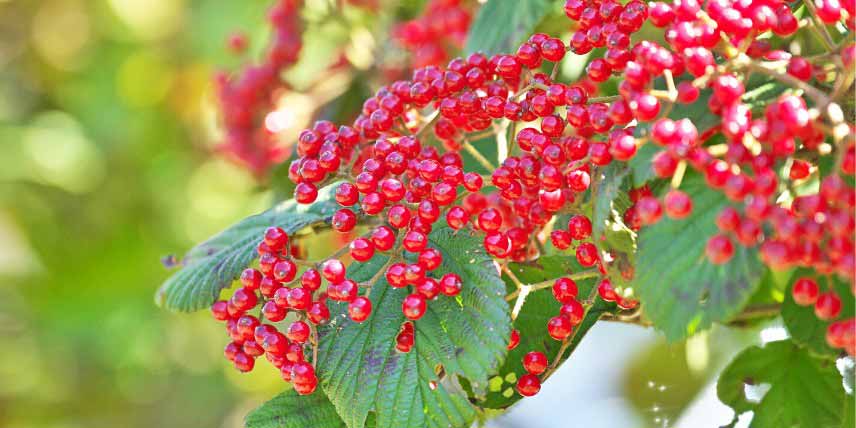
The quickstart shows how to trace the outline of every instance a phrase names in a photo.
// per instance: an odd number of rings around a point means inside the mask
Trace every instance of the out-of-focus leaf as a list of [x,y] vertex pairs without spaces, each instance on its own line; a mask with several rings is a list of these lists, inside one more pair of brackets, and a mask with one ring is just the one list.
[[465,51],[469,53],[481,51],[489,55],[505,52],[512,53],[516,50],[518,45],[530,35],[535,27],[544,17],[550,9],[552,3],[547,0],[520,0],[516,1],[502,0],[489,0],[486,4],[482,5],[471,27],[467,40]]
[[[815,358],[804,349],[789,340],[768,343],[764,347],[753,346],[740,353],[721,374],[717,386],[717,393],[720,400],[734,409],[736,413],[753,412],[750,428],[811,427],[824,428],[842,427],[845,400],[853,400],[846,395],[839,375],[832,361]],[[770,386],[760,399],[747,397],[745,385],[758,386],[764,384]]]

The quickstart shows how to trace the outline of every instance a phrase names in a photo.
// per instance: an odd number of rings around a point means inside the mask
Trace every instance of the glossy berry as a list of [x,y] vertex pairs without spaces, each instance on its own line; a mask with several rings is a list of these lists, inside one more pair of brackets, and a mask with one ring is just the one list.
[[459,275],[454,273],[448,273],[443,275],[439,282],[440,288],[441,293],[447,296],[456,296],[461,293],[462,285],[462,281]]
[[547,326],[549,335],[556,340],[564,340],[572,333],[572,325],[570,320],[565,315],[560,315],[549,319]]
[[367,297],[359,296],[348,304],[348,314],[352,321],[359,323],[365,321],[370,316],[372,308],[372,303]]
[[811,278],[804,277],[796,280],[794,283],[792,291],[792,296],[795,302],[796,303],[801,306],[806,306],[813,305],[817,302],[819,294],[819,288],[817,283]]
[[833,291],[829,291],[819,295],[815,304],[815,314],[819,319],[827,321],[837,318],[841,311],[842,303],[838,295]]
[[402,303],[402,312],[404,313],[405,317],[411,320],[418,320],[424,315],[426,308],[426,300],[424,296],[417,294],[411,294],[406,296]]
[[522,363],[526,371],[531,374],[538,375],[542,373],[547,369],[548,363],[547,357],[544,353],[536,351],[532,351],[524,355]]
[[540,391],[541,385],[540,381],[536,375],[531,374],[528,374],[521,376],[517,383],[517,389],[518,393],[522,395],[527,397],[536,395]]
[[568,303],[576,299],[578,292],[578,288],[575,282],[570,278],[564,277],[556,280],[552,286],[552,290],[554,298],[561,303]]
[[717,265],[727,263],[734,254],[734,248],[729,238],[723,235],[715,235],[708,240],[705,248],[705,252],[710,262]]

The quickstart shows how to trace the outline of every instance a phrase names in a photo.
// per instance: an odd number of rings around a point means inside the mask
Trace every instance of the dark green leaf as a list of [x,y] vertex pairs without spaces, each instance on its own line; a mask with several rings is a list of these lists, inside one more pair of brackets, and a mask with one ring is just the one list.
[[[443,253],[443,264],[431,274],[438,277],[447,272],[455,272],[461,276],[464,286],[460,296],[453,298],[442,296],[430,302],[424,317],[414,323],[416,335],[414,348],[407,354],[398,353],[394,348],[396,335],[405,319],[400,304],[409,291],[390,287],[382,276],[369,293],[375,308],[367,321],[357,325],[345,317],[345,304],[332,304],[333,317],[330,324],[322,330],[319,365],[323,387],[345,422],[351,428],[362,427],[372,411],[378,427],[467,427],[475,419],[476,411],[457,381],[457,375],[466,378],[475,391],[486,390],[489,376],[497,371],[505,355],[510,329],[509,310],[504,298],[506,289],[490,257],[482,250],[480,240],[464,231],[456,233],[447,228],[439,228],[430,235],[430,244]],[[377,256],[366,263],[352,265],[348,276],[357,281],[367,281],[386,263],[386,256]]]
[[263,404],[248,414],[245,419],[245,428],[342,428],[346,425],[340,419],[335,409],[323,392],[319,390],[310,395],[304,396],[298,395],[293,389],[289,389]]
[[260,214],[248,217],[190,250],[181,262],[181,268],[165,281],[156,294],[156,302],[167,309],[183,311],[194,311],[210,306],[217,298],[221,290],[228,287],[252,261],[257,255],[256,248],[266,227],[280,226],[290,234],[311,225],[322,223],[339,208],[332,197],[335,184],[319,191],[318,201],[310,205],[301,205],[291,200],[282,203]]
[[[802,276],[813,277],[812,270],[804,269],[799,269],[794,274],[789,282],[781,312],[782,318],[794,342],[804,346],[817,355],[834,359],[840,354],[840,350],[829,347],[826,342],[826,332],[829,322],[820,320],[815,314],[813,305],[805,307],[797,305],[793,299],[791,291],[792,283]],[[835,277],[832,283],[842,302],[842,311],[839,319],[846,319],[854,316],[854,304],[849,285]],[[822,289],[825,285],[823,277],[814,277]]]
[[700,176],[694,174],[686,176],[680,189],[693,196],[693,215],[683,220],[675,220],[665,217],[654,225],[645,227],[640,231],[634,284],[647,315],[658,329],[662,330],[669,340],[679,340],[710,326],[712,322],[725,322],[740,312],[757,288],[763,271],[755,249],[747,249],[735,243],[735,255],[727,264],[717,265],[710,264],[703,252],[708,238],[716,233],[715,217],[728,201],[722,194],[708,187]]
[[[550,363],[554,361],[562,344],[548,336],[547,323],[549,319],[559,314],[560,304],[554,299],[550,287],[529,293],[514,324],[514,328],[520,332],[520,342],[516,348],[509,353],[505,363],[494,377],[490,379],[488,393],[478,404],[483,407],[495,409],[507,408],[522,398],[515,390],[516,382],[525,372],[521,362],[524,355],[531,351],[539,351],[545,353]],[[537,262],[527,263],[513,263],[508,267],[520,281],[529,284],[536,283],[585,270],[573,258],[562,255],[540,257]],[[588,331],[605,311],[614,309],[614,304],[608,304],[600,299],[595,299],[595,304],[578,327],[571,344],[562,357],[562,362],[569,357]],[[579,300],[583,300],[596,288],[596,278],[575,281],[579,288]],[[507,285],[510,292],[517,287],[508,279]]]
[[469,53],[481,51],[489,55],[500,53],[512,53],[516,51],[518,45],[530,35],[535,27],[550,10],[551,4],[550,0],[520,0],[516,1],[502,0],[491,0],[481,6],[469,33],[465,50]]
[[[784,427],[823,428],[842,427],[844,400],[852,400],[852,396],[847,398],[839,375],[832,361],[814,358],[805,350],[789,340],[768,343],[763,347],[753,346],[740,353],[721,374],[717,386],[717,393],[720,400],[734,409],[736,413],[754,411],[750,428],[779,428]],[[769,385],[769,389],[760,400],[747,398],[745,385]]]

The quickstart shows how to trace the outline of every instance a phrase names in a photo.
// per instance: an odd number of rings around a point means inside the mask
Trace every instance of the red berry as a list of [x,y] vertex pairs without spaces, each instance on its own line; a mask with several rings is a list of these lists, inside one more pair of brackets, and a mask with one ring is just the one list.
[[351,256],[355,261],[362,262],[367,261],[373,257],[375,250],[374,244],[367,238],[360,237],[351,242],[349,246]]
[[425,270],[430,271],[434,270],[439,267],[443,260],[442,253],[441,255],[440,251],[434,248],[427,248],[420,252],[418,258],[418,264],[422,266]]
[[224,321],[230,318],[228,311],[228,302],[220,300],[211,305],[211,311],[212,315],[215,319],[220,321]]
[[282,249],[287,245],[288,241],[288,236],[286,232],[281,228],[277,227],[269,227],[265,232],[264,237],[264,241],[267,246],[274,251],[278,251]]
[[402,303],[402,310],[406,318],[413,320],[418,320],[424,315],[426,308],[426,301],[425,297],[419,294],[411,294],[406,296]]
[[664,199],[665,211],[667,216],[674,219],[683,219],[690,215],[692,211],[692,199],[686,193],[679,190],[671,190],[666,195]]
[[576,283],[570,278],[564,277],[556,280],[553,285],[552,290],[554,298],[561,303],[568,303],[576,299],[578,292],[578,288]]
[[372,303],[367,297],[359,296],[349,303],[348,308],[348,315],[353,321],[359,323],[365,321],[370,316],[372,308]]
[[274,278],[282,282],[290,282],[294,279],[296,275],[297,269],[296,265],[290,260],[282,260],[275,264],[272,271]]
[[583,215],[576,215],[571,217],[568,224],[568,231],[573,239],[578,240],[583,240],[588,238],[592,232],[592,224],[589,218]]
[[454,273],[446,273],[440,280],[440,292],[447,296],[454,296],[458,295],[461,291],[462,287],[462,281],[459,275]]
[[837,318],[841,311],[842,304],[838,295],[833,291],[828,291],[819,295],[815,304],[815,314],[819,319],[827,321]]
[[310,330],[309,325],[302,321],[294,321],[288,328],[286,335],[287,338],[293,342],[301,343],[305,343],[308,339],[310,334]]
[[356,214],[348,208],[343,208],[334,213],[331,220],[331,226],[335,231],[344,233],[353,230],[356,224]]
[[564,315],[560,315],[549,319],[547,326],[549,335],[556,340],[565,340],[572,332],[572,324],[568,317]]
[[321,268],[321,272],[324,278],[330,283],[334,284],[342,282],[345,278],[345,274],[346,272],[344,264],[340,261],[336,259],[329,259],[322,263]]
[[619,300],[619,297],[609,279],[603,278],[605,279],[601,280],[598,286],[598,293],[601,298],[605,301],[610,302],[615,302]]
[[728,262],[734,254],[734,248],[732,243],[729,238],[723,235],[713,235],[708,241],[706,245],[705,252],[711,263],[719,265]]
[[582,304],[576,300],[572,300],[567,303],[563,304],[560,310],[561,314],[568,317],[571,322],[572,326],[575,326],[582,322],[585,314],[585,310]]
[[544,372],[547,368],[548,364],[548,360],[545,354],[541,352],[536,351],[532,351],[524,355],[522,362],[525,370],[531,374],[538,375]]
[[254,364],[255,360],[250,356],[243,352],[237,352],[234,356],[232,360],[236,369],[242,372],[249,372],[254,368]]
[[403,241],[403,245],[406,250],[410,252],[417,253],[421,251],[427,247],[428,240],[425,234],[421,232],[412,230],[406,233]]
[[804,277],[796,280],[793,286],[792,293],[793,298],[796,303],[801,306],[807,306],[815,304],[818,300],[819,290],[818,284],[811,278]]
[[576,256],[577,260],[582,266],[587,267],[591,267],[597,262],[599,258],[597,249],[595,245],[591,243],[586,242],[579,245],[576,250]]
[[318,191],[316,187],[312,184],[305,182],[300,182],[296,187],[294,193],[295,200],[300,203],[304,204],[308,204],[313,202],[317,199]]
[[256,290],[260,287],[263,276],[261,272],[255,269],[249,268],[242,272],[240,279],[241,283],[244,287],[252,290]]
[[395,243],[395,233],[388,226],[379,226],[373,230],[371,234],[370,239],[376,250],[381,252],[391,250]]
[[531,374],[527,374],[522,376],[518,381],[517,386],[517,391],[523,396],[527,397],[536,395],[540,391],[541,385],[540,381],[536,375]]
[[510,336],[509,342],[507,346],[507,350],[512,350],[516,348],[520,342],[520,338],[519,331],[515,329],[512,329]]

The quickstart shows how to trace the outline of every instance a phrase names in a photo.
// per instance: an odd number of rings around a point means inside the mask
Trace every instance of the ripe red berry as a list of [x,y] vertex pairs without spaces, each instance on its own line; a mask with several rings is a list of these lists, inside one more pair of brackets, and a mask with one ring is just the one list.
[[565,340],[572,332],[572,325],[570,320],[564,315],[560,315],[549,319],[547,326],[549,335],[556,340]]
[[281,228],[277,227],[270,227],[265,231],[264,238],[264,242],[270,249],[274,251],[278,251],[282,249],[287,245],[288,241],[288,236],[286,232]]
[[442,253],[438,250],[434,248],[427,248],[421,251],[417,259],[419,264],[427,271],[432,271],[439,267],[443,260]]
[[545,354],[541,352],[536,351],[532,351],[524,355],[522,362],[524,368],[527,372],[531,374],[538,375],[544,372],[547,368],[548,364],[548,360]]
[[419,231],[411,230],[406,233],[402,243],[405,249],[410,252],[417,253],[421,251],[427,247],[428,240],[425,234]]
[[796,303],[801,306],[807,306],[815,304],[818,300],[819,290],[818,284],[811,278],[804,277],[796,280],[793,286],[792,293],[793,298]]
[[359,296],[349,303],[348,308],[348,315],[353,321],[359,323],[365,321],[370,316],[372,308],[372,303],[367,297]]
[[282,260],[275,264],[272,271],[274,278],[280,281],[285,283],[290,282],[294,279],[296,275],[297,269],[296,265],[290,260]]
[[391,250],[395,243],[395,233],[388,226],[379,226],[373,230],[370,236],[370,239],[376,250],[381,252]]
[[362,262],[367,261],[373,257],[375,250],[374,244],[369,239],[362,237],[356,239],[349,244],[350,255],[355,261]]
[[664,199],[665,211],[667,216],[674,219],[681,219],[685,218],[691,214],[693,205],[692,200],[688,194],[679,190],[671,190],[666,195]]
[[302,274],[300,282],[302,287],[306,288],[307,290],[314,291],[319,289],[321,284],[321,275],[317,270],[313,268],[309,268]]
[[330,314],[325,302],[313,302],[310,306],[308,310],[306,311],[307,317],[313,324],[322,324],[329,320]]
[[405,317],[411,320],[418,320],[424,315],[426,308],[426,301],[425,297],[419,294],[411,294],[406,296],[402,303],[402,312],[404,313]]
[[729,238],[723,235],[713,235],[708,241],[705,248],[705,252],[710,262],[717,265],[726,263],[731,259],[734,254],[734,248]]
[[343,208],[334,213],[331,220],[331,226],[335,231],[344,233],[353,230],[356,224],[356,214],[348,208]]
[[259,288],[261,284],[263,278],[263,274],[259,271],[255,269],[249,268],[242,272],[240,279],[241,283],[244,287],[248,289],[255,290]]
[[522,376],[518,381],[517,386],[517,391],[523,396],[527,397],[536,395],[540,391],[541,385],[540,381],[536,375],[531,374],[527,374]]
[[589,218],[583,215],[575,215],[570,218],[568,225],[568,231],[573,239],[578,240],[583,240],[591,236],[592,230],[592,224]]
[[576,300],[572,300],[567,303],[563,304],[560,310],[560,313],[565,316],[567,316],[570,321],[572,326],[575,326],[581,323],[584,317],[585,313],[585,309],[581,303]]
[[564,277],[556,280],[552,287],[552,292],[555,299],[561,303],[568,303],[576,299],[578,292],[578,288],[576,283],[570,278]]
[[605,301],[610,302],[615,302],[619,300],[619,297],[614,288],[610,280],[605,278],[599,282],[598,289],[598,293],[601,298]]
[[211,305],[211,311],[212,315],[215,319],[220,321],[224,321],[230,318],[228,311],[228,302],[220,300]]
[[446,273],[440,280],[440,292],[447,296],[456,296],[461,292],[462,288],[462,281],[459,275],[454,273]]
[[841,311],[842,304],[838,295],[833,291],[828,291],[819,295],[815,304],[815,314],[819,319],[827,321],[837,318]]
[[329,259],[322,263],[321,268],[321,273],[326,280],[331,283],[334,284],[342,282],[345,278],[345,274],[346,272],[344,264],[340,261],[336,259]]
[[295,200],[300,203],[304,204],[308,204],[313,202],[317,199],[318,191],[316,187],[312,184],[305,182],[301,182],[295,187],[294,196]]
[[286,335],[287,338],[293,342],[301,343],[305,343],[308,339],[310,334],[310,330],[309,325],[302,321],[294,321],[288,328]]

